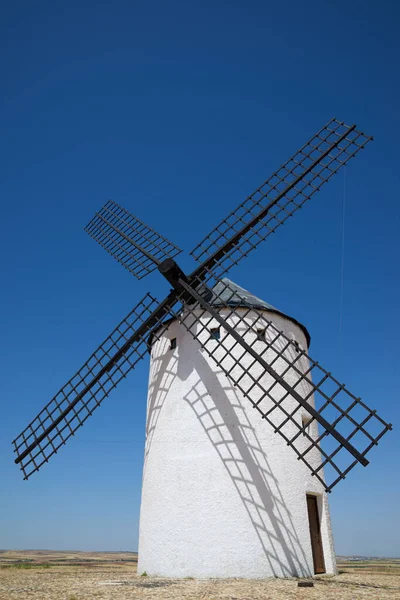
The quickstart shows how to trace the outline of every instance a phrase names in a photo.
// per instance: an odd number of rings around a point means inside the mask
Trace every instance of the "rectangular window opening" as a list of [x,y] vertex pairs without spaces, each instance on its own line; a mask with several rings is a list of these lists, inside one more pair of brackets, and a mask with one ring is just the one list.
[[256,330],[257,340],[265,342],[266,329],[264,328],[262,329],[260,328]]
[[301,349],[298,341],[297,340],[293,340],[293,344],[297,353],[300,353],[301,351]]
[[217,328],[211,328],[210,331],[210,338],[215,340],[219,340],[220,338],[220,329],[219,327]]
[[309,436],[310,434],[310,427],[312,418],[308,415],[307,414],[303,414],[302,417],[302,423],[303,435],[306,435],[306,432]]

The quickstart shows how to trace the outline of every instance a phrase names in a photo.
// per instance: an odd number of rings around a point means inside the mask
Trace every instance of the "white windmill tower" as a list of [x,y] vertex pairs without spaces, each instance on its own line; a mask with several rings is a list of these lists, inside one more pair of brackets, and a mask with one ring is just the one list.
[[392,427],[308,355],[309,334],[301,324],[222,277],[289,218],[371,139],[355,129],[333,119],[234,211],[191,253],[200,264],[190,275],[185,275],[173,259],[179,249],[111,200],[105,204],[85,230],[138,279],[157,269],[173,287],[161,304],[147,294],[122,321],[75,374],[12,443],[25,479],[38,470],[84,423],[110,392],[151,350],[147,422],[147,432],[141,516],[139,570],[168,576],[227,577],[302,576],[324,571],[334,573],[335,563],[326,494],[357,464],[368,465],[365,455]]
[[[198,342],[177,318],[170,321],[151,347],[150,373],[147,416],[147,433],[141,507],[138,572],[172,577],[225,578],[233,577],[304,576],[325,572],[334,573],[336,568],[327,497],[324,486],[297,457],[282,436],[276,436],[255,411],[250,409],[248,399],[202,347],[201,342],[213,349],[218,343],[231,349],[232,355],[243,364],[242,346],[236,346],[217,321],[206,315],[198,315],[206,328]],[[259,352],[281,331],[294,342],[284,352],[290,364],[300,348],[307,350],[310,335],[301,324],[224,278],[215,288],[215,296],[211,303],[225,320]],[[295,412],[298,423],[306,427],[311,415],[304,409]],[[271,363],[282,348],[282,336],[269,349]],[[316,468],[322,462],[319,450],[315,448],[309,462]],[[317,421],[313,421],[307,431],[314,440],[318,437]],[[261,382],[264,389],[269,389],[275,380],[266,373]],[[291,397],[284,408],[292,411],[298,409],[297,401]],[[298,363],[303,374],[310,366],[304,356]],[[300,376],[292,370],[287,378],[294,386]],[[279,410],[273,416],[277,425],[283,420]],[[296,433],[294,425],[289,424],[285,433]],[[285,369],[285,360],[281,358],[277,370]],[[299,447],[309,442],[301,435]],[[264,411],[272,403],[263,402]]]

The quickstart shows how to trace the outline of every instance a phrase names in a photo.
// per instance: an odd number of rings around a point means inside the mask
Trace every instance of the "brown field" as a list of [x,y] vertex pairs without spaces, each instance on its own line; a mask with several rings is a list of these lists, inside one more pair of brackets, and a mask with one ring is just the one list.
[[334,577],[320,576],[313,578],[314,588],[298,588],[296,579],[278,579],[252,580],[239,579],[225,580],[182,580],[148,577],[136,573],[137,555],[133,553],[92,552],[14,551],[0,551],[0,600],[130,600],[138,598],[145,600],[180,600],[262,600],[307,599],[311,600],[400,599],[400,560],[339,561],[339,575]]

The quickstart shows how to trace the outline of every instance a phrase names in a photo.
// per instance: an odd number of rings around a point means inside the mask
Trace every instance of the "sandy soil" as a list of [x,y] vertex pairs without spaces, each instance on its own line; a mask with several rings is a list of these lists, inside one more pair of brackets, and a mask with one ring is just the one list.
[[178,599],[197,600],[264,600],[303,599],[316,600],[400,599],[400,563],[374,563],[341,564],[339,575],[334,577],[314,577],[314,588],[299,588],[297,579],[233,580],[183,580],[155,578],[136,574],[136,555],[129,553],[30,553],[18,553],[2,552],[0,556],[0,600],[132,600],[137,598],[160,600]]

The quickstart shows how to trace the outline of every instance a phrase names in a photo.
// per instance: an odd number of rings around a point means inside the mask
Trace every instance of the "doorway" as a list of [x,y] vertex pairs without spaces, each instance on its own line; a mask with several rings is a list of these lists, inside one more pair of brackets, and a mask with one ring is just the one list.
[[308,512],[311,543],[313,557],[314,569],[315,574],[325,573],[325,567],[322,542],[320,527],[320,522],[318,508],[318,500],[316,495],[307,495],[307,506]]

